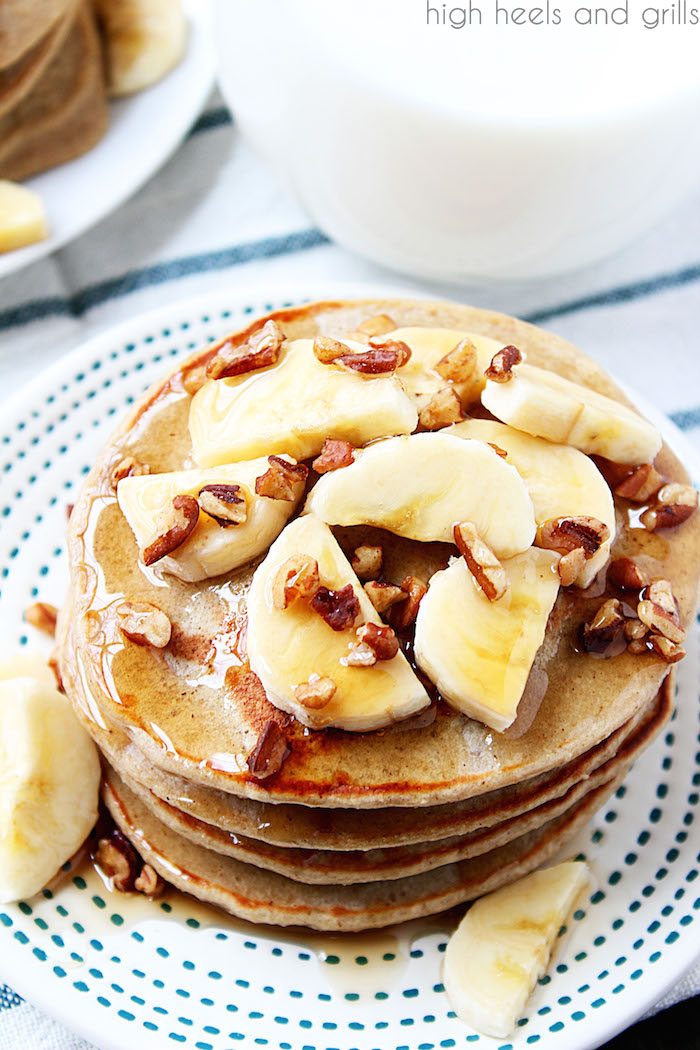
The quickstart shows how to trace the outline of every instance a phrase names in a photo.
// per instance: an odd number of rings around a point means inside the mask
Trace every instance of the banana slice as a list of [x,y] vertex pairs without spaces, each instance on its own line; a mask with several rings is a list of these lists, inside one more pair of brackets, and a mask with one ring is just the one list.
[[185,50],[187,27],[180,0],[96,0],[97,10],[105,31],[110,95],[118,97],[132,94],[150,86],[163,78],[181,59]]
[[443,433],[469,439],[475,439],[494,444],[508,453],[507,462],[512,464],[525,481],[534,506],[535,519],[538,525],[550,519],[582,515],[594,517],[607,524],[611,536],[585,565],[576,582],[579,587],[587,587],[608,561],[616,530],[615,508],[611,492],[605,480],[591,459],[577,449],[530,436],[496,421],[477,419],[469,419],[450,428]]
[[[307,514],[290,523],[271,548],[268,555],[255,572],[248,597],[248,657],[251,669],[259,676],[271,702],[312,728],[335,727],[357,732],[375,730],[412,715],[429,705],[429,697],[402,653],[369,667],[351,667],[340,664],[357,636],[352,628],[337,632],[301,598],[283,610],[274,608],[272,594],[273,582],[280,567],[291,557],[305,555],[317,560],[321,584],[336,592],[351,584],[360,606],[360,621],[381,624],[381,620],[328,527],[312,514]],[[295,696],[296,687],[307,683],[312,676],[331,680],[336,686],[335,693],[326,705],[317,709],[308,709]]]
[[445,953],[443,979],[449,1001],[459,1017],[482,1034],[505,1039],[513,1032],[537,981],[546,971],[558,933],[572,911],[579,896],[590,885],[590,875],[586,863],[573,861],[535,872],[479,900],[473,904],[450,939]]
[[423,327],[402,327],[385,335],[382,339],[403,341],[410,347],[412,354],[407,364],[401,368],[399,376],[408,392],[420,399],[435,393],[446,386],[446,379],[436,371],[436,365],[467,338],[476,348],[476,365],[474,374],[468,381],[455,383],[455,389],[464,405],[477,401],[486,381],[484,375],[493,357],[504,345],[500,342],[489,337],[455,329]]
[[0,253],[14,250],[45,239],[48,235],[47,221],[42,200],[36,193],[21,185],[5,180],[0,180]]
[[32,896],[41,889],[82,844],[97,819],[100,766],[96,747],[76,718],[67,699],[54,688],[30,677],[19,677],[0,681],[0,885],[0,902],[7,902]]
[[118,487],[118,502],[142,551],[155,540],[175,495],[197,495],[204,486],[221,484],[242,486],[247,505],[247,517],[243,524],[223,527],[207,514],[200,512],[198,523],[190,536],[175,552],[156,563],[159,572],[165,572],[187,582],[195,582],[229,572],[252,560],[265,550],[281,531],[295,509],[296,502],[267,498],[255,494],[255,480],[267,472],[269,465],[267,458],[202,470],[190,470],[151,475],[131,476],[120,481]]
[[619,463],[639,464],[653,461],[661,447],[662,439],[657,430],[635,412],[618,402],[551,372],[523,363],[514,368],[512,380],[504,383],[487,382],[481,398],[484,406],[499,419],[517,429],[559,444],[571,445],[588,454],[597,454]]
[[306,459],[319,453],[326,438],[344,439],[357,446],[387,435],[410,433],[417,426],[417,410],[396,377],[364,378],[358,374],[319,362],[313,354],[313,340],[298,340],[285,345],[278,365],[246,376],[207,382],[195,395],[191,405],[189,422],[195,461],[205,467],[255,456],[286,452],[298,459]]
[[24,677],[32,677],[42,684],[52,689],[56,689],[56,679],[47,662],[45,657],[34,651],[24,649],[14,652],[0,654],[0,682],[13,678]]
[[532,503],[525,484],[517,471],[481,441],[464,441],[443,431],[387,439],[355,453],[355,462],[349,466],[323,475],[311,493],[306,507],[331,525],[371,524],[415,540],[453,542],[453,525],[461,521],[470,521],[475,525],[481,537],[499,557],[509,557],[527,549],[534,540],[535,526]]
[[453,707],[501,732],[512,724],[536,655],[543,641],[548,618],[558,595],[559,583],[556,568],[560,557],[553,552],[532,548],[504,563],[510,587],[498,601],[488,601],[462,559],[454,560],[448,568],[433,575],[426,595],[420,605],[416,622],[415,655],[418,665],[436,685],[441,694]]

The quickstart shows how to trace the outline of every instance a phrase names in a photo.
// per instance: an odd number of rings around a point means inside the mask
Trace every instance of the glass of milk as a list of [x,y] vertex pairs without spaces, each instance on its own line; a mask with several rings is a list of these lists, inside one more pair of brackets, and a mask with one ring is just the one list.
[[339,243],[388,267],[415,276],[453,281],[541,278],[588,265],[616,251],[658,221],[700,185],[700,27],[689,21],[694,8],[678,3],[653,8],[639,0],[580,8],[573,0],[489,0],[465,5],[403,0],[217,0],[221,87],[243,130],[292,185],[315,221]]

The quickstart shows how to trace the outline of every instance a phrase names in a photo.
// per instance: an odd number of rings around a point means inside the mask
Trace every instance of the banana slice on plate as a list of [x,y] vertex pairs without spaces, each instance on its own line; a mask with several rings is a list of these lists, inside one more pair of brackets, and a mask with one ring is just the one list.
[[343,439],[357,446],[387,435],[412,433],[418,423],[416,406],[395,376],[364,377],[352,371],[321,363],[313,353],[313,340],[297,340],[285,344],[279,361],[275,366],[239,377],[208,381],[194,396],[190,410],[189,423],[195,461],[204,467],[258,456],[286,452],[300,460],[319,454],[326,438]]
[[653,461],[663,442],[658,431],[634,411],[618,402],[549,371],[524,363],[514,367],[511,381],[498,383],[488,379],[481,397],[483,405],[498,419],[517,429],[562,445],[571,445],[585,453],[599,455],[621,464],[639,464]]
[[96,0],[96,7],[105,32],[110,95],[118,97],[132,94],[150,86],[163,78],[182,58],[186,46],[187,26],[180,0]]
[[0,253],[14,250],[45,239],[48,235],[48,227],[43,202],[37,194],[26,187],[6,180],[0,180]]
[[445,953],[443,979],[448,998],[457,1015],[480,1033],[498,1038],[507,1038],[514,1030],[538,979],[545,973],[560,929],[565,923],[579,896],[590,884],[589,870],[584,862],[571,861],[537,871],[479,900],[472,905],[449,942]]
[[[378,729],[417,713],[430,704],[428,695],[401,652],[372,666],[348,666],[345,661],[356,638],[355,628],[361,623],[383,624],[328,527],[312,514],[306,514],[289,524],[271,548],[268,555],[255,572],[248,596],[248,657],[251,668],[261,680],[271,702],[312,728],[334,727],[360,732]],[[335,629],[301,597],[283,609],[276,607],[274,591],[279,572],[289,559],[309,558],[317,563],[320,584],[336,593],[350,585],[359,605],[358,619],[345,629]],[[305,699],[305,686],[321,682],[334,692],[325,702],[319,687],[317,698]]]
[[453,527],[457,522],[470,521],[498,557],[509,557],[527,549],[533,541],[535,533],[533,506],[525,483],[516,470],[484,442],[462,440],[443,431],[387,439],[355,453],[355,460],[351,465],[324,475],[311,492],[306,508],[331,525],[373,525],[415,540],[453,542]]
[[399,376],[407,391],[417,398],[422,398],[436,393],[445,387],[448,380],[436,367],[462,343],[467,340],[474,346],[473,365],[467,378],[453,382],[455,389],[464,405],[477,401],[486,381],[484,374],[494,355],[503,347],[502,343],[489,337],[454,329],[411,326],[400,328],[381,336],[381,340],[393,340],[405,342],[411,350],[411,358],[400,370]]
[[538,525],[560,517],[587,516],[595,518],[607,525],[610,535],[594,556],[587,561],[576,582],[579,587],[588,587],[599,571],[607,564],[616,530],[615,506],[610,488],[592,460],[577,449],[531,436],[499,422],[479,419],[470,419],[451,427],[443,433],[460,437],[479,440],[496,445],[507,453],[507,460],[524,479],[534,506],[535,519]]
[[194,532],[175,551],[157,562],[158,571],[167,573],[187,582],[195,582],[229,572],[245,564],[266,550],[282,529],[294,511],[298,502],[257,496],[254,483],[269,470],[268,458],[260,459],[220,467],[126,477],[119,482],[117,493],[119,505],[133,532],[140,550],[145,550],[157,537],[174,499],[178,495],[198,496],[206,486],[238,486],[245,505],[245,519],[239,524],[223,525],[201,510]]
[[13,678],[24,677],[32,677],[48,688],[56,689],[56,679],[47,662],[45,657],[35,651],[24,649],[13,652],[0,652],[0,682]]
[[80,847],[97,820],[100,765],[95,744],[77,720],[67,699],[55,689],[32,677],[16,677],[0,681],[0,880],[0,902],[7,902],[27,898],[39,891]]
[[417,664],[435,684],[443,697],[455,708],[500,732],[512,725],[536,655],[543,641],[548,618],[556,600],[559,588],[557,569],[559,556],[553,552],[532,548],[502,564],[508,577],[508,590],[496,602],[488,600],[462,559],[456,559],[445,569],[434,574],[417,615],[414,647]]

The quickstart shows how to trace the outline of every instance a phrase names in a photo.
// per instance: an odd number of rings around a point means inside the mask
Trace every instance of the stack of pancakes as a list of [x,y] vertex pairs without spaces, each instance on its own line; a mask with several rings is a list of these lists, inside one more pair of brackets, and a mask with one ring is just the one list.
[[72,0],[5,0],[0,6],[0,178],[19,181],[83,154],[101,138],[107,126],[106,90],[101,45],[90,2]]
[[[538,710],[526,712],[502,735],[437,700],[415,719],[367,734],[309,730],[271,705],[245,658],[245,597],[254,566],[196,585],[168,577],[167,584],[140,565],[133,536],[117,504],[112,481],[115,464],[129,454],[158,472],[181,468],[189,456],[187,382],[207,358],[204,350],[151,390],[102,453],[72,514],[70,528],[72,588],[59,624],[60,663],[64,687],[105,758],[104,800],[116,822],[146,860],[170,882],[243,918],[282,925],[299,924],[326,930],[360,930],[436,913],[511,881],[549,860],[596,812],[671,714],[672,692],[668,665],[653,656],[641,659],[625,651],[606,660],[576,651],[577,627],[600,605],[602,592],[561,591],[541,654],[549,688]],[[483,334],[520,346],[532,361],[623,401],[623,395],[597,366],[563,341],[509,318],[454,305],[394,301],[323,303],[274,314],[290,338],[347,332],[373,314],[389,314],[398,324],[443,326]],[[685,620],[696,604],[698,523],[692,520],[669,541],[644,531],[620,508],[614,554],[634,557],[650,575],[671,580]],[[172,621],[172,639],[164,652],[122,643],[114,609],[125,597],[158,605]],[[279,772],[257,780],[246,762],[271,719],[282,727],[292,750]],[[668,476],[683,481],[686,472],[666,447],[656,462]],[[421,549],[411,550],[405,569],[420,575]],[[339,531],[338,542],[352,549],[358,536]]]

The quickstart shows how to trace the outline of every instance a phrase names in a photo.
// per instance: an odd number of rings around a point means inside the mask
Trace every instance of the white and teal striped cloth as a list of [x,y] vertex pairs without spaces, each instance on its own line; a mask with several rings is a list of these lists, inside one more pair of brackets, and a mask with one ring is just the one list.
[[[318,230],[275,173],[255,156],[216,97],[172,159],[137,195],[90,232],[50,258],[0,281],[0,390],[7,395],[90,334],[156,306],[208,291],[247,284],[337,282],[400,286],[509,312],[545,325],[580,346],[673,419],[700,450],[700,194],[647,237],[613,259],[574,275],[535,284],[486,287],[450,287],[403,279],[344,251]],[[0,1050],[85,1050],[86,1045],[0,985]],[[700,992],[700,966],[673,990],[660,1007]]]

